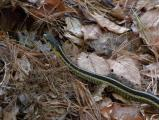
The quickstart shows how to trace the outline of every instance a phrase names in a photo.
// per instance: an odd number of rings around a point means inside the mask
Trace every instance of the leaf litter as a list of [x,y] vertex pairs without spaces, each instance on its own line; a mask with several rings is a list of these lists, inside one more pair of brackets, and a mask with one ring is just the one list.
[[[158,1],[142,0],[86,0],[38,0],[31,0],[25,1],[15,0],[1,1],[0,8],[1,12],[7,11],[13,15],[14,12],[29,16],[28,19],[31,19],[27,25],[26,22],[17,24],[19,19],[16,15],[15,21],[9,22],[11,25],[0,25],[2,31],[0,35],[0,66],[1,87],[0,92],[1,97],[0,102],[0,118],[8,120],[17,119],[44,119],[48,120],[52,119],[69,120],[76,119],[87,120],[102,120],[106,119],[111,120],[153,120],[158,119],[159,111],[152,109],[150,114],[146,113],[147,110],[144,104],[138,103],[133,101],[127,100],[109,89],[108,85],[97,85],[80,79],[71,74],[67,68],[58,57],[54,53],[46,41],[41,34],[45,33],[48,29],[52,32],[54,36],[59,37],[67,56],[76,64],[81,68],[88,71],[105,76],[115,75],[123,84],[136,89],[146,91],[159,96],[158,85],[158,38],[157,34],[158,30]],[[37,32],[33,33],[29,32],[27,34],[22,30],[27,26]],[[15,29],[21,28],[17,34],[13,34],[9,31],[14,31]],[[5,21],[8,16],[4,15],[0,20]],[[11,8],[4,8],[6,4],[10,4]],[[34,25],[30,23],[33,21]],[[19,18],[24,20],[25,18]]]

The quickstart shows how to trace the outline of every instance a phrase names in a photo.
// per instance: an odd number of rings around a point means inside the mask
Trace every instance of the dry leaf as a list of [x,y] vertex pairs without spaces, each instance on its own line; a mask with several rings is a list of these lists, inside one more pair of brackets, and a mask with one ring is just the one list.
[[113,104],[112,100],[110,98],[106,97],[101,101],[99,101],[99,103],[100,109],[104,109],[104,108],[109,106]]
[[117,4],[116,7],[111,10],[110,14],[120,20],[124,20],[125,16],[126,16],[124,12],[124,9],[119,6],[119,4]]
[[117,74],[115,75],[120,76],[126,79],[132,83],[136,85],[141,86],[141,78],[139,70],[136,65],[136,62],[132,59],[128,57],[121,57],[116,60],[117,61],[112,60],[108,60],[108,61],[110,65],[110,67],[114,74]]
[[18,99],[20,103],[21,104],[25,106],[29,105],[30,101],[30,99],[28,95],[29,94],[23,93],[25,94],[20,94],[18,97]]
[[90,44],[91,48],[95,49],[95,52],[98,54],[103,54],[109,57],[113,54],[112,53],[116,51],[117,50],[122,48],[123,49],[128,47],[128,45],[124,47],[120,46],[123,45],[125,44],[123,43],[127,43],[127,39],[126,37],[128,36],[123,36],[108,32],[106,32],[102,34],[99,38],[99,39],[93,41],[92,40]]
[[35,16],[42,18],[42,17],[46,17],[46,14],[48,19],[51,14],[53,17],[53,19],[62,15],[64,15],[64,11],[66,11],[66,9],[63,1],[61,0],[45,0],[41,2],[40,3],[40,8],[38,9],[34,7],[30,7],[29,10],[32,14],[30,15],[34,14],[32,15]]
[[102,32],[100,29],[101,28],[97,25],[93,24],[92,25],[88,25],[82,26],[81,31],[83,32],[84,36],[84,40],[91,39],[89,40],[94,40],[99,38],[101,36]]
[[64,29],[67,31],[78,37],[82,37],[83,35],[81,29],[82,26],[79,20],[75,18],[70,17],[66,17],[65,20],[65,21],[67,25],[68,26]]
[[69,33],[70,32],[66,32],[65,31],[64,36],[74,43],[78,45],[82,45],[83,40],[81,38],[77,37],[76,36]]
[[158,16],[159,14],[159,10],[157,9],[152,10],[148,11],[145,13],[140,17],[141,23],[139,23],[139,29],[143,30],[140,32],[138,33],[140,33],[140,37],[144,39],[144,41],[149,47],[153,51],[157,53],[159,50],[159,33],[158,35],[159,29],[159,20]]
[[126,8],[130,8],[136,5],[136,2],[139,0],[121,0],[117,1],[119,0],[115,1],[120,3],[118,4],[125,9]]
[[159,17],[158,19],[159,11],[158,9],[153,9],[155,10],[151,10],[144,13],[140,18],[140,19],[144,26],[144,28],[151,28],[158,27],[159,23]]
[[153,63],[148,65],[147,65],[143,67],[143,70],[141,70],[141,74],[145,75],[150,77],[157,78],[159,77],[159,63]]
[[17,59],[17,61],[18,65],[21,70],[27,75],[29,75],[29,73],[31,70],[31,65],[29,61],[26,56],[21,57],[23,58]]
[[[52,49],[49,47],[49,43],[44,44],[41,41],[36,41],[34,42],[36,46],[39,51],[42,51],[43,53],[49,52]],[[28,41],[28,40],[27,40]],[[28,44],[29,44],[29,43]],[[30,43],[31,44],[31,43]],[[29,46],[29,45],[28,46]]]
[[93,15],[92,15],[99,25],[103,28],[105,28],[109,30],[110,31],[120,34],[124,33],[128,31],[129,31],[129,29],[125,27],[122,27],[116,24],[103,16],[96,13]]
[[104,84],[100,84],[100,86],[99,84],[96,90],[95,90],[93,95],[95,96],[93,96],[95,101],[97,102],[102,100],[103,99],[103,95],[102,94],[104,90],[108,85]]
[[101,57],[97,56],[97,55],[92,53],[92,54],[81,53],[79,56],[77,61],[78,65],[78,66],[87,71],[89,71],[96,74],[104,75],[108,75],[110,72],[109,64]]
[[159,1],[157,0],[138,0],[136,7],[136,9],[141,10],[143,8],[147,9],[145,10],[150,10],[154,8],[155,6],[159,5]]
[[115,103],[113,104],[112,105],[107,107],[106,105],[106,107],[101,109],[101,114],[102,114],[104,118],[114,120],[145,120],[144,116],[142,115],[138,107],[133,106],[123,105]]
[[[63,48],[65,52],[66,53],[71,57],[74,59],[77,58],[78,54],[79,54],[79,50],[77,46],[69,42],[65,42],[63,45]],[[73,59],[73,61],[74,61],[74,60]]]

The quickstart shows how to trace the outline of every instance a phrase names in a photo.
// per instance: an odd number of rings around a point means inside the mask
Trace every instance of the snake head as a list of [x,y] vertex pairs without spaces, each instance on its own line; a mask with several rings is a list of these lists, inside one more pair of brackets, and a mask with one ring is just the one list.
[[61,45],[61,43],[50,33],[46,33],[45,35],[44,33],[44,37],[51,45],[51,46],[57,50],[59,50]]

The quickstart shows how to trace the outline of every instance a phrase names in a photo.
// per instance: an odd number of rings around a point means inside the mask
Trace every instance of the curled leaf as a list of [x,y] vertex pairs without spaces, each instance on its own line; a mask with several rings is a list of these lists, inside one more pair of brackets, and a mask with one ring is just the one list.
[[129,31],[129,29],[125,27],[122,27],[109,20],[110,19],[106,18],[103,16],[96,13],[93,15],[92,15],[99,25],[103,28],[105,28],[109,30],[110,31],[120,34],[124,33],[128,31]]

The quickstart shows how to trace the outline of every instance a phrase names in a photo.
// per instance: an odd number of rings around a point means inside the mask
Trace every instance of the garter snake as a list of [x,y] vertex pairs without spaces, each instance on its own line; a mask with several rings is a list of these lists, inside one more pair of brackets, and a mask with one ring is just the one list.
[[54,38],[54,37],[51,33],[47,33],[45,34],[44,35],[45,39],[50,42],[51,46],[55,49],[60,57],[64,62],[70,70],[71,71],[77,76],[81,78],[89,81],[95,83],[99,84],[103,83],[104,84],[108,84],[115,92],[124,97],[127,99],[133,100],[135,101],[149,104],[157,108],[159,108],[159,97],[156,96],[152,94],[145,92],[134,89],[127,86],[121,83],[116,79],[110,77],[98,75],[82,69],[83,68],[80,68],[69,60],[67,56],[65,54],[61,44],[58,40]]

